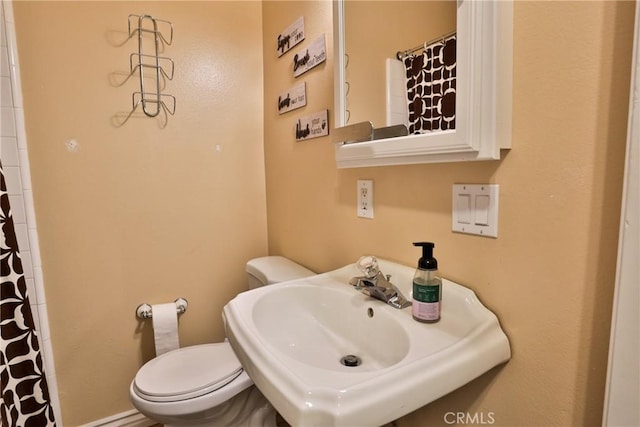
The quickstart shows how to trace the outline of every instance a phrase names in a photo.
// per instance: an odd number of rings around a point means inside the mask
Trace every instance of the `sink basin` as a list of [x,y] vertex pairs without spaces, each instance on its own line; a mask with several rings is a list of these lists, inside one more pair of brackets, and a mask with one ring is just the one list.
[[[494,314],[482,305],[470,289],[443,279],[442,320],[434,325],[413,321],[410,307],[400,310],[364,295],[348,284],[349,279],[361,274],[354,264],[328,273],[256,289],[239,295],[225,306],[223,312],[227,337],[246,371],[260,390],[289,424],[297,426],[378,426],[392,421],[462,386],[495,366],[510,359],[509,343]],[[391,280],[409,299],[414,268],[379,259],[381,272],[392,275]]]
[[354,373],[354,367],[342,365],[341,360],[344,356],[357,356],[360,362],[357,367],[357,371],[376,371],[394,365],[408,355],[410,338],[395,314],[387,310],[373,310],[369,301],[351,288],[342,284],[325,286],[309,286],[307,282],[294,282],[285,285],[281,285],[272,292],[263,293],[253,307],[252,320],[256,327],[257,334],[286,357],[311,367],[346,373]]

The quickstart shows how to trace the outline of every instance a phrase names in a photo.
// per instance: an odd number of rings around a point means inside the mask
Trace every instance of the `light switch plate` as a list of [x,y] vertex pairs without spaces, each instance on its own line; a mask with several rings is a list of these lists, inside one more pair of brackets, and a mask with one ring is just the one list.
[[456,232],[478,235],[497,238],[498,232],[498,216],[499,184],[453,184],[452,219],[452,230]]

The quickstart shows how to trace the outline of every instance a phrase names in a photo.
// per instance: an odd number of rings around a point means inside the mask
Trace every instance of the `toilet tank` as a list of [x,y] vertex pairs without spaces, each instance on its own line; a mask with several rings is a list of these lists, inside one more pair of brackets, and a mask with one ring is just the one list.
[[247,262],[246,269],[248,276],[249,289],[254,289],[258,287],[311,276],[317,274],[294,262],[287,258],[280,256],[267,256],[253,259]]

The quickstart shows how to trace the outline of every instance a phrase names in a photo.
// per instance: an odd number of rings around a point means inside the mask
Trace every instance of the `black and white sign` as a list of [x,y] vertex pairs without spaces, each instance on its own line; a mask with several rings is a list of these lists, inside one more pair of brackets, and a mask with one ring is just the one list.
[[310,45],[306,48],[296,53],[293,59],[293,65],[294,77],[297,77],[320,64],[326,60],[326,52],[325,35],[323,34]]
[[299,118],[296,123],[296,141],[303,141],[309,139],[325,136],[329,135],[328,110],[324,110],[313,114]]
[[278,113],[281,114],[297,109],[306,105],[306,84],[307,83],[303,82],[280,94],[278,98]]
[[280,34],[278,35],[277,40],[277,47],[278,57],[282,56],[282,55],[301,42],[305,39],[304,30],[304,19],[302,15],[299,18]]

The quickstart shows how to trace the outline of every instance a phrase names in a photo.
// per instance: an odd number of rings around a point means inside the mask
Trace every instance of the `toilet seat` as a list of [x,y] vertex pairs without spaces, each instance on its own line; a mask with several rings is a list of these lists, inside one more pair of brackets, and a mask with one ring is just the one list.
[[150,402],[174,402],[196,398],[222,388],[230,383],[243,373],[243,368],[228,343],[206,344],[182,348],[168,352],[147,362],[138,372],[133,382],[133,387],[137,395]]

